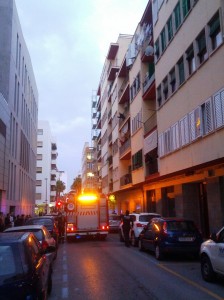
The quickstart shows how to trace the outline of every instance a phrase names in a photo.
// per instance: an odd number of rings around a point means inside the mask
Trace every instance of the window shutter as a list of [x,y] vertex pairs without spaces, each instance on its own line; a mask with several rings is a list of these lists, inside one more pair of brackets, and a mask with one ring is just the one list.
[[220,93],[216,93],[218,94],[214,95],[214,103],[215,119],[215,123],[217,129],[223,125],[224,109],[224,90]]
[[206,134],[212,131],[213,129],[213,122],[212,111],[211,100],[209,100],[205,102],[204,119],[204,124],[205,132]]
[[190,133],[191,141],[194,141],[196,139],[195,130],[195,124],[194,111],[190,113],[189,114],[189,121]]

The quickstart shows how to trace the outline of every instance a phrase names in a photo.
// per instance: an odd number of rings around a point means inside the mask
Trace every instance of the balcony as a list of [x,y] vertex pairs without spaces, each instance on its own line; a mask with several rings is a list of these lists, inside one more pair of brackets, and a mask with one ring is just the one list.
[[113,156],[112,155],[107,158],[107,160],[110,167],[113,163]]
[[120,178],[120,186],[124,186],[128,184],[131,184],[132,182],[132,176],[129,172],[128,174],[126,174]]
[[112,119],[112,109],[110,109],[108,113],[108,123],[111,123]]
[[145,79],[143,83],[143,100],[154,100],[156,98],[155,81],[155,73],[151,74],[146,75]]
[[108,51],[107,58],[108,60],[112,60],[115,59],[117,52],[119,48],[119,47],[118,43],[111,43]]
[[147,119],[144,123],[144,136],[145,136],[154,129],[157,125],[157,115],[155,111],[150,118]]
[[108,141],[109,145],[112,144],[112,132],[111,132],[108,137]]
[[119,104],[122,104],[126,102],[129,102],[130,98],[129,87],[129,81],[128,79],[129,78],[125,79],[120,88],[118,92],[118,98]]
[[108,79],[107,77],[108,81],[114,81],[116,76],[116,74],[119,70],[119,67],[117,66],[111,66],[109,70],[108,71]]
[[128,139],[123,142],[121,142],[122,144],[120,148],[119,149],[120,159],[124,160],[132,158],[131,157],[131,140],[130,138]]
[[154,175],[158,173],[158,156],[157,152],[158,152],[157,148],[154,149],[146,154],[145,157],[145,177],[150,177],[148,176]]

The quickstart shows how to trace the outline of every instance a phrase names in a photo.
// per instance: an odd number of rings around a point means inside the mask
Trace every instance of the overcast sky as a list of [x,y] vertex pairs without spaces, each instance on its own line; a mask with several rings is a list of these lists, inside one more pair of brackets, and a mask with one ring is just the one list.
[[39,96],[39,119],[49,121],[52,133],[56,138],[58,149],[58,169],[67,172],[68,178],[68,189],[81,170],[81,160],[84,143],[88,141],[91,147],[91,99],[93,91],[97,89],[104,62],[111,42],[116,43],[119,34],[134,34],[138,24],[145,10],[148,0],[15,0],[24,37],[30,54],[36,80]]

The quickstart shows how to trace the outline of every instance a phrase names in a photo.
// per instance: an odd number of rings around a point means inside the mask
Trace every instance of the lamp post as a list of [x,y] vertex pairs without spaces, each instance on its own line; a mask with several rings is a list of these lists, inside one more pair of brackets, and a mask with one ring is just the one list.
[[46,207],[45,210],[47,214],[48,206],[47,193],[47,184],[48,178],[45,178],[46,184],[46,201],[45,199],[46,203]]

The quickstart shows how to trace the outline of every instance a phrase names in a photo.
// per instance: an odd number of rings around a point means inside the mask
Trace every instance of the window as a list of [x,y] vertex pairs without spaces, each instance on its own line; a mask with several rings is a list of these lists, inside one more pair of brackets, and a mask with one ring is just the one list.
[[188,72],[190,76],[196,69],[195,59],[194,55],[194,51],[193,44],[187,49],[186,53],[186,57],[188,66]]
[[214,100],[213,98],[214,104],[214,111],[215,123],[215,127],[218,128],[224,125],[224,89],[214,95]]
[[172,39],[173,35],[173,27],[172,20],[172,16],[168,19],[167,23],[167,27],[168,37],[168,42]]
[[216,13],[216,14],[212,19],[209,24],[210,31],[210,35],[212,46],[212,50],[215,50],[222,42],[222,36],[221,32],[220,23],[219,13]]
[[36,186],[41,186],[42,184],[42,180],[36,180]]
[[130,99],[133,100],[137,94],[140,89],[140,74],[139,72],[133,82],[132,86],[130,88]]
[[43,129],[38,129],[37,135],[38,134],[39,135],[43,135]]
[[183,146],[189,143],[189,126],[188,117],[187,115],[179,121],[180,133],[180,145]]
[[182,5],[183,15],[184,19],[190,10],[190,0],[182,0]]
[[177,30],[179,27],[181,23],[181,13],[180,8],[180,4],[179,1],[174,10],[175,24],[175,29]]
[[37,141],[37,147],[39,148],[43,147],[43,141]]
[[[132,134],[136,132],[140,127],[142,127],[143,122],[142,121],[142,111],[140,110],[137,114],[132,120]],[[129,135],[129,132],[128,133]],[[127,136],[127,133],[126,134]]]
[[171,146],[171,134],[170,129],[169,129],[165,131],[164,136],[164,150],[165,154],[166,154],[170,153],[171,149],[170,144]]
[[168,97],[168,78],[166,77],[163,81],[163,93],[164,99],[165,101]]
[[185,80],[185,75],[184,66],[184,62],[183,58],[181,58],[178,63],[179,79],[179,84],[181,85]]
[[161,50],[163,53],[166,47],[166,39],[165,28],[164,28],[161,33]]
[[171,127],[171,150],[174,151],[180,147],[179,135],[179,131],[178,122],[176,123],[172,126]]
[[158,38],[157,41],[155,43],[155,54],[157,61],[159,59],[160,55],[159,40]]
[[157,102],[159,107],[160,107],[162,103],[161,90],[161,84],[157,89]]
[[176,81],[175,68],[173,68],[170,72],[169,74],[170,78],[170,83],[172,94],[176,89]]
[[36,169],[36,173],[42,173],[42,167],[37,167]]
[[198,48],[198,52],[197,56],[198,54],[200,64],[204,62],[207,58],[208,57],[206,43],[205,32],[203,29],[203,32],[199,35],[197,39]]
[[37,154],[37,160],[42,160],[42,154]]
[[36,193],[35,200],[41,200],[41,193]]
[[159,157],[160,157],[164,156],[165,152],[164,151],[164,136],[162,133],[160,136],[159,134],[158,141],[158,149]]
[[193,141],[199,137],[201,136],[201,120],[200,107],[197,108],[189,114],[189,121],[190,135],[191,141]]
[[205,135],[213,131],[213,123],[212,108],[212,104],[211,99],[208,99],[204,104],[203,103],[201,108],[202,110],[202,118],[203,134]]
[[135,170],[141,167],[142,167],[143,163],[142,154],[142,150],[139,151],[135,154],[132,156],[132,169]]

